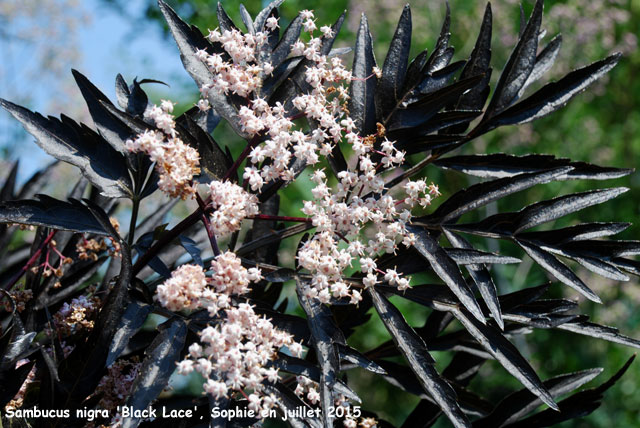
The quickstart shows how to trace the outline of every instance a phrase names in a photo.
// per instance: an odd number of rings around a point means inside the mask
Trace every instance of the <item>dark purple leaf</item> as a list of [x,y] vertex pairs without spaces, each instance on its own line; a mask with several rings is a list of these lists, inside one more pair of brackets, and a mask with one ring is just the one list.
[[[460,97],[455,109],[470,110],[482,109],[489,94],[489,83],[491,72],[490,63],[491,55],[492,15],[491,4],[487,3],[478,37],[473,50],[459,78],[464,79],[472,76],[481,75],[485,75],[484,79],[466,93]],[[467,128],[462,126],[452,128],[453,133],[462,132]]]
[[55,229],[68,230],[83,233],[92,233],[100,235],[109,235],[86,206],[75,200],[65,202],[43,195],[37,195],[38,200],[27,200],[0,202],[0,223],[14,223],[47,227]]
[[598,387],[582,391],[575,394],[566,399],[559,402],[560,412],[548,410],[542,411],[527,418],[506,426],[510,428],[541,427],[553,426],[567,420],[586,416],[591,413],[600,406],[604,392],[616,383],[627,370],[635,357],[635,354],[626,363],[612,378]]
[[620,334],[616,328],[608,326],[604,326],[586,321],[585,322],[567,323],[560,325],[557,328],[575,333],[580,334],[613,342],[640,349],[640,341]]
[[149,314],[152,310],[151,306],[146,304],[142,304],[136,301],[131,301],[127,306],[125,311],[120,321],[110,346],[106,362],[106,366],[111,366],[119,356],[125,349],[131,337],[136,334],[145,322]]
[[534,370],[514,346],[494,327],[488,324],[483,324],[470,315],[466,310],[462,308],[452,307],[451,310],[454,315],[463,325],[466,329],[495,359],[499,361],[504,368],[515,377],[529,390],[538,397],[546,404],[553,409],[558,410],[558,407],[549,392],[542,383]]
[[[187,327],[183,320],[174,318],[159,326],[160,332],[146,350],[144,359],[138,375],[132,387],[131,393],[125,405],[137,409],[146,409],[158,396],[166,386],[171,375],[174,371],[184,345],[187,333]],[[133,416],[123,420],[123,428],[133,428],[138,426],[142,418]]]
[[416,241],[414,247],[430,264],[435,273],[439,276],[457,297],[460,301],[480,322],[485,323],[485,319],[479,305],[456,264],[429,234],[424,229],[413,226],[406,228],[415,235]]
[[562,43],[562,36],[558,35],[548,43],[548,45],[537,55],[534,67],[524,86],[519,90],[518,98],[522,97],[527,87],[542,77],[552,66],[557,56]]
[[[472,264],[465,267],[469,273],[479,290],[481,295],[494,319],[500,328],[504,331],[504,326],[496,287],[488,270],[484,264]],[[458,248],[473,249],[472,245],[464,238],[445,229],[444,230],[445,235],[451,244]]]
[[531,258],[560,281],[576,290],[591,300],[597,303],[602,303],[601,299],[570,269],[553,255],[534,244],[517,238],[516,241],[527,253]]
[[[212,74],[207,65],[198,59],[196,55],[197,51],[203,49],[208,50],[211,54],[216,50],[221,51],[220,47],[214,48],[203,36],[198,29],[185,23],[164,1],[159,0],[158,3],[176,42],[181,55],[182,62],[185,69],[200,87],[211,82],[212,78]],[[236,133],[245,138],[251,137],[243,131],[238,118],[238,113],[236,109],[226,96],[221,94],[216,91],[209,91],[208,99],[216,112],[230,123]]]
[[[537,408],[542,404],[541,400],[536,396],[527,390],[523,389],[509,395],[499,402],[490,415],[474,422],[474,428],[498,428],[516,421]],[[543,383],[553,397],[557,397],[575,390],[585,384],[589,382],[602,372],[603,368],[596,368],[558,376],[547,380]]]
[[491,100],[486,110],[483,121],[492,117],[506,108],[516,100],[519,92],[526,82],[530,75],[535,65],[538,42],[538,35],[540,30],[543,8],[543,0],[537,0],[530,18],[499,79],[495,90]]
[[247,29],[248,33],[252,34],[256,34],[256,30],[253,23],[253,20],[251,16],[244,5],[244,4],[241,3],[239,7],[241,18]]
[[410,6],[407,3],[404,7],[393,37],[390,44],[382,69],[382,76],[378,84],[376,102],[378,110],[378,117],[386,117],[404,97],[403,88],[405,83],[411,43],[412,27]]
[[330,309],[317,300],[307,296],[304,288],[310,286],[296,277],[296,290],[300,304],[306,314],[312,341],[312,345],[315,350],[321,372],[320,385],[320,393],[324,426],[328,428],[332,427],[334,417],[329,410],[334,404],[334,390],[337,379],[337,375],[340,370],[340,363],[335,343],[344,343],[344,339],[334,322]]
[[100,189],[105,197],[132,197],[132,187],[124,155],[118,152],[99,135],[84,125],[78,124],[66,116],[62,115],[60,120],[53,117],[46,118],[39,114],[2,99],[0,99],[0,105],[22,124],[26,131],[35,137],[38,145],[46,152],[55,158],[80,168],[84,176]]
[[370,286],[367,290],[383,323],[391,335],[393,340],[408,362],[411,369],[417,377],[423,389],[433,398],[455,427],[469,427],[470,423],[458,405],[456,393],[451,386],[439,375],[434,366],[435,362],[428,352],[425,343],[407,323],[398,309],[389,302],[387,298]]
[[457,170],[467,174],[484,178],[499,178],[512,177],[524,173],[539,172],[565,166],[570,166],[574,168],[555,178],[555,180],[586,179],[602,180],[618,178],[630,174],[634,170],[598,166],[582,162],[574,162],[565,158],[557,158],[552,155],[533,154],[521,156],[517,156],[501,153],[486,155],[482,154],[450,157],[437,160],[435,164],[444,168]]
[[362,136],[370,135],[376,131],[376,101],[375,101],[377,78],[373,73],[373,67],[377,66],[374,54],[372,41],[366,16],[362,14],[356,40],[352,72],[354,79],[351,83],[350,88],[349,110],[351,117],[355,122],[358,133]]
[[227,31],[231,31],[235,30],[240,31],[230,18],[222,6],[221,2],[217,2],[217,16],[221,32]]
[[569,73],[559,81],[548,84],[528,98],[505,110],[494,117],[487,125],[488,129],[504,125],[526,123],[545,116],[562,107],[572,98],[612,69],[619,61],[621,54],[617,53],[605,59]]
[[567,195],[530,205],[518,213],[518,219],[516,223],[515,233],[528,229],[578,211],[588,207],[602,203],[614,198],[629,190],[628,188],[617,188],[603,189]]

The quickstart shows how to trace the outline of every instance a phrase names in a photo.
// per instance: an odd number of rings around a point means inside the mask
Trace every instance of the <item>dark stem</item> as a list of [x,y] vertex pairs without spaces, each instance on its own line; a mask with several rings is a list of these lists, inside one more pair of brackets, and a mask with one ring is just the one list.
[[138,197],[134,197],[132,201],[133,205],[132,210],[128,235],[127,243],[130,248],[134,242],[134,238],[137,220],[139,210],[140,200]]
[[151,248],[141,256],[138,259],[132,268],[134,277],[138,273],[168,244],[181,234],[187,230],[201,219],[203,212],[199,207],[195,211],[171,229],[167,231],[165,231]]
[[57,230],[52,230],[39,247],[19,272],[17,272],[14,276],[4,288],[9,291],[20,279],[31,267],[36,261],[41,254],[43,250],[50,242],[56,234]]
[[251,139],[243,151],[225,174],[222,179],[222,181],[228,180],[232,176],[237,173],[237,171],[240,165],[247,157],[253,148],[259,143],[260,139],[259,134]]
[[425,158],[399,176],[396,177],[385,184],[385,192],[406,179],[416,174],[423,168],[437,159],[440,156],[438,155],[431,154]]
[[215,235],[212,230],[210,220],[209,220],[207,207],[205,203],[196,191],[195,197],[200,209],[202,212],[202,220],[206,230],[214,256],[220,255],[220,252]]
[[313,222],[311,218],[300,217],[280,216],[269,215],[261,214],[250,216],[246,219],[260,220],[283,221],[300,222],[304,222],[308,223]]

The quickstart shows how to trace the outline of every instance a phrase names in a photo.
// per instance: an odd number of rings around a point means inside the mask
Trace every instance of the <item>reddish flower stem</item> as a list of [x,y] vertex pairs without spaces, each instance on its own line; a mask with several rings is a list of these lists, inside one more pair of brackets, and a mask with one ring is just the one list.
[[167,231],[165,231],[151,248],[141,256],[137,260],[132,269],[134,276],[140,272],[162,249],[182,233],[187,230],[201,219],[203,211],[199,208],[171,229]]
[[240,165],[248,156],[253,148],[259,143],[260,139],[259,134],[253,137],[248,143],[243,151],[238,157],[233,164],[225,174],[221,180],[223,181],[227,180],[235,174],[236,174],[238,169]]
[[57,230],[52,230],[40,246],[36,251],[19,272],[17,272],[4,289],[10,290],[20,279],[31,267],[36,261],[40,256],[45,247],[47,246],[56,234]]
[[195,197],[200,209],[202,212],[202,220],[204,224],[210,243],[214,256],[220,255],[220,252],[215,235],[212,230],[210,221],[208,216],[208,212],[207,206],[198,193],[196,191]]
[[283,221],[300,222],[304,222],[308,223],[313,222],[311,218],[298,217],[280,216],[269,215],[261,214],[250,216],[246,219],[262,220]]

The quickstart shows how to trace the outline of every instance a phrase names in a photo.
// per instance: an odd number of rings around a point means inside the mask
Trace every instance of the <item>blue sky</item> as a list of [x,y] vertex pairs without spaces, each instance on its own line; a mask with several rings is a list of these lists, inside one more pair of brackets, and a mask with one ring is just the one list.
[[[58,116],[62,112],[74,117],[78,114],[78,105],[63,106],[52,109],[52,100],[56,95],[56,89],[64,85],[75,86],[70,70],[74,68],[84,74],[111,99],[115,100],[114,82],[116,74],[121,73],[129,83],[134,77],[160,80],[169,84],[170,88],[160,85],[147,86],[147,91],[164,98],[178,99],[187,91],[195,91],[196,87],[182,67],[176,45],[171,38],[164,37],[159,26],[137,21],[130,17],[141,16],[143,1],[131,0],[123,14],[107,6],[99,0],[84,0],[81,4],[88,19],[80,20],[77,30],[79,61],[59,64],[64,69],[60,80],[38,78],[37,73],[22,73],[26,63],[34,69],[34,52],[38,46],[15,39],[0,38],[0,53],[3,58],[2,69],[5,73],[0,76],[0,97],[15,101],[43,114]],[[0,110],[0,145],[11,143],[14,148],[10,155],[10,160],[21,159],[20,179],[25,179],[43,164],[52,159],[34,144],[32,137],[21,131],[17,134],[15,123],[8,113]],[[41,23],[14,20],[8,24],[18,28],[30,27]],[[4,174],[0,173],[0,181]]]

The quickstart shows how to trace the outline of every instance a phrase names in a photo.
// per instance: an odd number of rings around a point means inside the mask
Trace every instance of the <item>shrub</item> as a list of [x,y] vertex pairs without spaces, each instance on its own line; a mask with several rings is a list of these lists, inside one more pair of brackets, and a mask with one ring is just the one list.
[[[458,426],[546,426],[591,413],[632,361],[599,387],[573,392],[603,371],[595,368],[542,380],[511,341],[536,329],[558,329],[639,348],[639,342],[576,313],[577,301],[545,297],[551,282],[499,295],[489,266],[520,263],[521,251],[558,281],[598,304],[600,299],[560,257],[605,277],[624,281],[640,273],[638,242],[603,239],[627,229],[628,223],[581,223],[551,230],[542,226],[625,193],[625,188],[599,189],[536,202],[517,211],[482,216],[478,209],[536,185],[579,179],[601,180],[622,177],[630,171],[537,154],[517,156],[502,153],[449,156],[450,152],[500,126],[522,124],[552,113],[616,65],[618,53],[573,72],[525,97],[526,89],[551,67],[562,41],[557,36],[539,51],[543,2],[538,0],[490,97],[492,9],[487,5],[475,47],[466,61],[452,62],[449,11],[434,49],[409,60],[412,28],[409,5],[403,10],[384,62],[378,67],[366,18],[363,14],[354,49],[332,48],[345,17],[318,29],[312,12],[304,10],[281,31],[276,0],[254,18],[241,6],[241,16],[248,33],[242,33],[218,3],[219,28],[204,36],[160,0],[159,5],[179,48],[183,63],[203,95],[194,107],[176,117],[170,100],[153,106],[141,86],[154,81],[116,79],[118,108],[80,72],[73,72],[97,130],[64,116],[47,118],[3,99],[0,104],[23,124],[47,153],[82,170],[82,176],[65,201],[38,194],[53,167],[41,171],[15,191],[16,167],[11,172],[0,194],[1,240],[9,250],[2,259],[3,301],[1,395],[7,423],[20,425],[36,419],[44,426],[112,426],[165,425],[167,417],[150,418],[149,406],[180,418],[185,426],[244,426],[285,417],[292,426],[389,426],[378,414],[359,407],[368,395],[349,386],[350,371],[362,369],[421,399],[403,426],[431,426],[442,414]],[[525,387],[496,402],[470,385],[484,363],[494,358]],[[427,181],[427,168],[455,170],[483,180],[458,191]],[[357,349],[352,345],[371,316],[380,318],[391,338],[373,349]],[[188,397],[162,393],[175,371],[199,379],[204,395]],[[238,157],[214,140],[213,131],[223,119],[246,143]],[[429,314],[423,327],[410,326],[390,296],[411,301]],[[312,184],[300,210],[279,202],[287,187],[306,178]],[[162,222],[170,210],[184,199],[194,211],[171,228]],[[131,200],[128,232],[122,232],[114,214]],[[493,240],[509,241],[520,251],[487,252]],[[292,239],[299,239],[291,265],[279,261]],[[171,198],[171,202],[146,207],[157,189]],[[446,351],[449,364],[439,372],[432,351]],[[353,65],[349,72],[342,59],[353,50]],[[36,230],[31,244],[26,241],[25,226]],[[146,320],[163,320],[154,330]],[[141,207],[151,213],[139,221]]]

